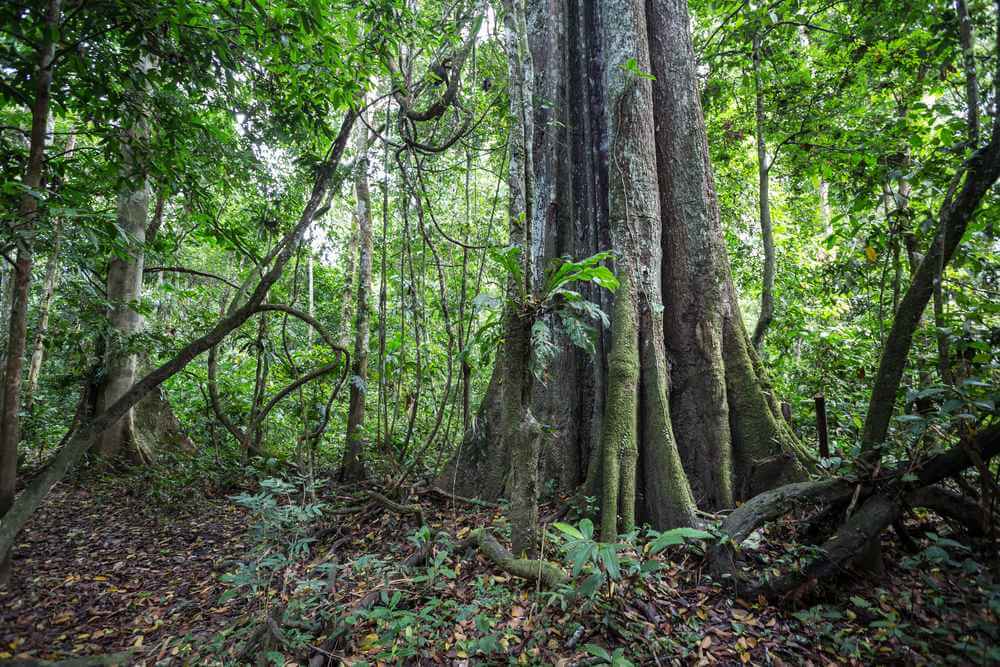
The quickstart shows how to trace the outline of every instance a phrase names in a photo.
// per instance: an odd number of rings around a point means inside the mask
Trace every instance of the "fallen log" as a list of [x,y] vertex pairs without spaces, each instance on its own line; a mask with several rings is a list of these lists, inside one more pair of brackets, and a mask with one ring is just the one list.
[[961,525],[971,536],[983,536],[989,531],[989,517],[977,503],[955,492],[938,485],[933,485],[919,489],[907,497],[909,506],[928,509],[945,519],[953,521]]
[[792,483],[757,495],[732,512],[721,525],[721,530],[729,539],[725,542],[714,545],[709,551],[709,562],[716,576],[736,575],[736,549],[755,530],[767,523],[808,505],[829,505],[849,498],[854,486],[844,479]]
[[[899,519],[905,507],[935,505],[938,511],[950,513],[953,519],[968,513],[971,503],[956,494],[945,495],[935,485],[947,478],[960,475],[977,461],[988,461],[1000,452],[1000,425],[992,425],[981,430],[969,440],[921,463],[905,462],[883,474],[861,482],[839,479],[791,484],[758,495],[733,512],[722,524],[721,529],[726,539],[711,549],[709,556],[711,567],[717,575],[729,577],[734,586],[747,589],[742,593],[750,596],[785,597],[813,584],[819,579],[843,572],[883,530]],[[849,500],[860,508],[846,520],[822,546],[817,557],[802,569],[749,585],[738,576],[736,558],[739,545],[757,528],[809,504],[831,507]],[[964,516],[965,522],[977,523],[976,514]]]

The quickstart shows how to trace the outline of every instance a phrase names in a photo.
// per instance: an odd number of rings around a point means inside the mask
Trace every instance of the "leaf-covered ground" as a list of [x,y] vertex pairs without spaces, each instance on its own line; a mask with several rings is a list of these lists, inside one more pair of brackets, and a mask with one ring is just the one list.
[[[477,508],[429,493],[416,496],[436,536],[426,564],[404,570],[402,561],[421,547],[414,518],[364,502],[364,496],[328,495],[326,507],[361,507],[363,511],[328,515],[308,532],[320,537],[275,575],[273,549],[254,549],[253,515],[226,499],[195,499],[168,514],[152,510],[123,484],[120,492],[95,495],[80,487],[58,487],[21,537],[15,556],[16,577],[12,588],[0,595],[0,656],[49,658],[130,651],[129,665],[241,664],[240,645],[280,610],[282,645],[272,637],[254,655],[273,664],[305,664],[335,629],[345,630],[340,641],[325,647],[331,661],[377,664],[607,664],[604,654],[644,665],[667,664],[995,664],[1000,596],[984,560],[988,552],[967,551],[948,540],[920,541],[921,552],[903,553],[886,541],[887,575],[876,581],[846,575],[835,591],[811,591],[780,606],[740,598],[711,580],[697,546],[673,547],[653,557],[639,545],[620,556],[661,562],[654,575],[625,577],[588,599],[552,598],[533,583],[509,577],[459,541],[473,529],[490,525],[502,541],[506,526],[500,508]],[[759,568],[783,567],[800,556],[784,525],[764,536],[752,559]],[[235,572],[237,560],[250,564],[263,583],[254,594],[247,586],[223,603],[223,572]],[[560,560],[557,531],[549,531],[545,557]],[[915,535],[948,533],[946,525],[913,525]],[[361,611],[357,604],[374,591],[374,605]]]
[[210,638],[229,621],[238,600],[223,608],[215,605],[223,588],[218,576],[246,553],[245,513],[227,500],[207,500],[197,496],[184,506],[165,512],[150,506],[147,499],[133,491],[131,480],[123,480],[118,490],[103,488],[98,494],[81,487],[62,485],[55,488],[21,535],[13,555],[14,576],[8,589],[0,591],[0,658],[33,657],[54,660],[69,656],[114,653],[132,649],[152,664],[167,640],[189,633]]

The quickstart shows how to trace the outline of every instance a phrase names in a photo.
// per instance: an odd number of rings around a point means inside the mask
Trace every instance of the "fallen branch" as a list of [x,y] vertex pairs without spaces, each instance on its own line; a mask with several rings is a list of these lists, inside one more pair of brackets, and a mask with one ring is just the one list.
[[726,543],[714,545],[709,552],[710,565],[717,576],[734,575],[736,571],[735,557],[738,546],[754,531],[766,523],[788,514],[804,506],[815,504],[829,504],[849,498],[852,491],[852,485],[844,480],[828,480],[826,481],[793,483],[758,495],[748,501],[732,512],[722,524],[721,531],[730,538]]
[[785,597],[813,584],[819,579],[845,571],[845,566],[864,553],[865,546],[874,539],[899,516],[902,509],[900,502],[880,494],[865,502],[855,514],[839,528],[835,534],[822,546],[820,555],[800,571],[790,572],[774,579],[764,581],[744,593],[750,600],[762,594],[768,598]]
[[466,497],[451,493],[437,486],[431,485],[424,489],[428,492],[432,492],[452,500],[475,506],[491,508],[499,508],[500,504],[479,499]]

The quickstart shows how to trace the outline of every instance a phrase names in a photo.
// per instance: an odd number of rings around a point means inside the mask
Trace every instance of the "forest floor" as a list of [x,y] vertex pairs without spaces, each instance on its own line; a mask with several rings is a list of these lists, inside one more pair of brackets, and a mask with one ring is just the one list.
[[[204,498],[195,493],[171,511],[158,510],[128,479],[95,490],[66,484],[57,487],[23,533],[15,553],[13,586],[0,594],[0,658],[59,658],[126,652],[123,665],[240,664],[240,638],[263,626],[270,609],[299,610],[300,624],[284,628],[284,647],[270,646],[266,664],[303,665],[337,624],[348,631],[326,653],[343,663],[455,665],[500,664],[590,665],[743,664],[997,664],[1000,591],[981,557],[935,535],[947,533],[947,526],[919,526],[933,536],[923,551],[908,555],[886,541],[887,574],[876,581],[847,576],[831,591],[811,591],[777,606],[736,596],[710,579],[698,545],[674,547],[654,557],[636,550],[634,557],[660,561],[660,570],[651,575],[627,577],[585,599],[550,598],[533,583],[513,578],[458,542],[473,529],[489,525],[502,540],[506,526],[501,508],[473,507],[428,492],[418,496],[427,522],[438,537],[425,565],[404,570],[399,564],[419,547],[414,518],[372,504],[328,518],[320,538],[267,582],[266,593],[242,594],[220,601],[231,587],[220,578],[240,561],[261,565],[267,559],[255,551],[252,514],[226,497]],[[788,526],[778,526],[752,555],[758,567],[771,568],[799,549],[785,540]],[[330,491],[324,499],[329,506],[359,507],[356,498]],[[307,584],[325,579],[333,562],[337,584],[318,593]],[[558,548],[549,542],[547,557],[559,559]],[[632,662],[604,660],[604,652]],[[365,598],[375,603],[365,610],[357,605]]]

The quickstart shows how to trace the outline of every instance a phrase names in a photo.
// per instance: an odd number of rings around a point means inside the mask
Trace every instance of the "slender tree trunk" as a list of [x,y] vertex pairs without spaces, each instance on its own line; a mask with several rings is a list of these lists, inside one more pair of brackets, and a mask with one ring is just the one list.
[[351,231],[343,254],[346,264],[344,271],[345,283],[341,296],[338,343],[345,347],[350,347],[353,320],[352,319],[352,308],[355,298],[354,282],[356,273],[355,258],[358,253],[358,244],[359,240],[357,215],[352,215],[351,222]]
[[[112,305],[108,314],[110,333],[106,344],[105,359],[106,377],[98,393],[97,410],[104,411],[124,394],[134,382],[138,355],[130,349],[134,342],[130,339],[142,329],[142,317],[135,308],[141,295],[142,269],[144,257],[145,230],[148,215],[149,195],[148,182],[143,170],[137,169],[133,157],[126,157],[126,170],[131,184],[139,187],[121,192],[118,199],[118,226],[128,240],[127,257],[114,256],[108,264],[107,295]],[[130,411],[118,422],[110,427],[100,438],[95,450],[101,457],[110,458],[116,456],[124,447],[133,442],[134,414]],[[132,148],[123,149],[131,154]]]
[[[50,255],[47,261],[42,290],[42,299],[39,308],[39,318],[37,330],[35,335],[24,402],[26,412],[30,411],[37,387],[44,358],[45,344],[48,331],[51,304],[58,280],[60,264],[60,253],[62,238],[62,220],[54,220],[53,228]],[[76,133],[69,135],[64,152],[70,155],[75,148],[76,140]]]
[[[39,203],[34,192],[26,192],[21,198],[19,218],[23,226],[18,235],[16,259],[12,274],[12,293],[4,374],[0,431],[0,516],[5,516],[13,506],[17,474],[17,452],[20,436],[20,421],[22,370],[26,348],[28,299],[33,260],[31,239],[38,221]],[[47,7],[35,72],[35,97],[33,101],[29,157],[23,184],[29,190],[37,191],[42,183],[45,147],[47,142],[52,69],[55,47],[53,36],[58,34],[58,28],[61,18],[61,0],[49,0]],[[6,556],[6,550],[0,550],[0,585],[5,585],[10,575],[10,562]]]
[[539,231],[535,220],[533,139],[534,135],[534,73],[523,0],[505,0],[504,36],[508,62],[511,122],[509,142],[508,215],[511,245],[520,248],[521,277],[509,277],[504,330],[504,384],[501,408],[501,435],[510,443],[509,484],[513,552],[518,556],[532,557],[537,550],[539,477],[540,431],[529,406],[532,382],[530,369],[532,317],[528,313],[527,299],[534,295],[535,277],[536,236]]
[[971,20],[966,0],[954,0],[959,20],[959,34],[963,57],[963,65],[965,78],[967,110],[967,128],[970,147],[975,148],[978,144],[980,136],[979,109],[979,87],[975,59],[975,39]]
[[30,411],[38,383],[44,357],[45,343],[48,330],[51,303],[53,298],[60,268],[59,259],[59,253],[61,245],[61,221],[55,221],[53,228],[53,236],[51,252],[46,264],[46,268],[42,286],[42,297],[39,309],[39,317],[37,329],[35,335],[28,375],[24,403],[26,411]]
[[[954,0],[959,20],[959,34],[963,55],[963,63],[966,87],[968,144],[973,149],[978,145],[980,132],[978,111],[979,101],[978,80],[974,55],[974,36],[966,0]],[[945,318],[945,302],[943,286],[945,271],[944,252],[941,252],[937,275],[934,283],[933,302],[934,321],[938,351],[938,369],[942,383],[953,384],[955,380],[952,370],[950,347]]]
[[357,125],[356,149],[358,153],[355,177],[355,190],[357,202],[356,217],[358,223],[359,249],[357,297],[354,350],[350,383],[350,395],[344,457],[341,472],[341,481],[357,481],[365,478],[364,455],[364,434],[365,404],[367,392],[367,379],[372,261],[373,242],[367,154],[368,130],[364,123]]
[[[105,347],[105,378],[97,393],[97,411],[104,411],[126,393],[135,381],[138,356],[133,350],[134,336],[141,331],[144,322],[136,307],[141,296],[146,228],[149,218],[150,188],[146,158],[143,154],[150,137],[149,121],[141,110],[125,130],[121,145],[123,189],[118,193],[117,225],[128,246],[124,257],[114,253],[107,266],[107,298],[111,305],[108,313],[109,331]],[[134,412],[130,411],[120,421],[113,424],[99,439],[94,451],[103,458],[114,458],[125,447],[139,444],[134,436],[135,426]],[[144,77],[153,67],[150,57],[144,57],[136,68]],[[148,460],[152,453],[135,450],[131,453]]]
[[758,169],[759,199],[759,216],[764,257],[760,309],[752,340],[754,348],[759,351],[763,344],[764,337],[774,317],[774,286],[776,267],[775,249],[770,208],[769,187],[769,178],[770,164],[768,159],[764,127],[765,120],[764,105],[761,77],[761,39],[759,33],[753,35],[753,71],[755,90],[755,135]]

